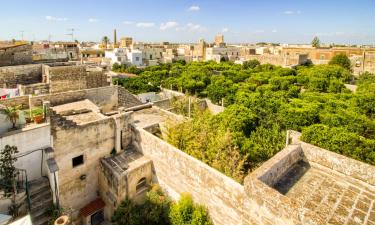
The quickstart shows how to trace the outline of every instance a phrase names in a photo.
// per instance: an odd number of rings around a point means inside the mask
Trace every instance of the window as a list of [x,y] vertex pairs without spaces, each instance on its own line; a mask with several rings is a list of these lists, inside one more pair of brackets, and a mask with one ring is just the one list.
[[73,168],[83,164],[84,162],[84,160],[83,155],[79,155],[81,156],[78,156],[72,159],[72,162]]
[[136,186],[136,192],[137,194],[143,192],[145,190],[147,190],[147,182],[145,177],[144,177],[142,178],[141,178],[138,182]]
[[323,60],[325,60],[325,55],[320,55],[320,59]]
[[152,55],[150,55],[150,60],[152,60]]
[[139,57],[136,57],[136,61],[139,61]]

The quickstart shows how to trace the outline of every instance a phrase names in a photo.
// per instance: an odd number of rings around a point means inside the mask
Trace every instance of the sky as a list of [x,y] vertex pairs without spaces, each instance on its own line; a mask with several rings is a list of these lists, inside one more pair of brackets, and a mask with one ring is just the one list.
[[131,0],[106,0],[102,1],[94,0],[3,0],[1,4],[0,23],[0,40],[21,39],[23,34],[24,39],[31,40],[72,40],[69,29],[74,28],[74,39],[81,41],[100,41],[104,35],[113,41],[113,29],[117,29],[117,37],[131,36],[135,41],[154,42],[166,41],[175,42],[197,42],[201,37],[207,41],[212,42],[216,34],[223,34],[227,43],[251,43],[264,42],[287,43],[310,43],[314,36],[318,36],[322,43],[351,44],[375,44],[375,0]]

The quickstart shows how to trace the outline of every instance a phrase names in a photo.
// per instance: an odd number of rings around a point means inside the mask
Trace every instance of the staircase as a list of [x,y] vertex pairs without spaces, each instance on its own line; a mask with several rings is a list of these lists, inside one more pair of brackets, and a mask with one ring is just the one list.
[[33,224],[34,225],[43,225],[48,224],[48,223],[51,218],[49,214],[48,216],[47,210],[53,207],[53,201],[52,194],[50,186],[49,181],[47,178],[43,177],[40,178],[29,182],[29,188],[31,207],[31,212],[30,212]]

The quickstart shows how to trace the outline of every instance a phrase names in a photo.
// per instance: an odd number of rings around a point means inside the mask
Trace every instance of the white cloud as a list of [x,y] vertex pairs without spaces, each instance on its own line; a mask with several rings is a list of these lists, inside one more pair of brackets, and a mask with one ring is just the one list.
[[196,5],[194,5],[190,7],[189,6],[188,11],[200,11],[200,7]]
[[295,11],[289,10],[282,12],[287,15],[300,14],[301,14],[301,11],[299,10]]
[[132,21],[123,21],[123,24],[127,25],[131,25],[135,23]]
[[188,23],[187,26],[188,30],[193,31],[206,31],[207,29],[199,24]]
[[165,30],[177,27],[178,25],[178,23],[174,21],[169,21],[165,23],[162,23],[160,26],[160,30]]
[[46,16],[45,19],[51,21],[66,21],[69,19],[67,18],[62,18],[50,16]]
[[275,33],[279,32],[275,29],[274,29],[270,32]]
[[229,31],[229,28],[226,27],[222,29],[222,33],[225,33]]
[[138,27],[143,28],[150,28],[155,26],[155,23],[149,22],[139,22],[135,25]]
[[87,20],[91,23],[94,23],[100,21],[98,19],[94,18],[90,18]]

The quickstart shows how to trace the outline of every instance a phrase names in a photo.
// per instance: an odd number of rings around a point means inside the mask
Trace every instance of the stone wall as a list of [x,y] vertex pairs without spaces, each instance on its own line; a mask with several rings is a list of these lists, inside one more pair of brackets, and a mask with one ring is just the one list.
[[126,88],[120,87],[118,85],[118,103],[119,107],[121,107],[130,108],[136,106],[141,105],[143,104],[140,100],[125,89]]
[[58,66],[56,67],[49,67],[49,77],[46,79],[49,81],[50,85],[50,92],[53,93],[64,92],[72,90],[79,90],[87,88],[86,77],[87,76],[85,66]]
[[17,88],[17,84],[27,85],[29,84],[38,83],[42,82],[42,65],[34,64],[29,65],[15,66],[0,67],[0,88],[6,87],[7,88]]
[[49,92],[49,84],[45,83],[37,83],[35,84],[23,85],[19,85],[20,95],[27,95],[31,94],[31,95],[35,94],[37,95],[42,94],[42,95],[50,93]]
[[246,55],[246,60],[257,60],[262,64],[267,64],[267,63],[279,66],[287,67],[299,65],[303,63],[307,60],[307,56],[303,55],[299,56],[288,56],[278,55],[264,54],[262,55]]
[[243,214],[244,212],[243,205],[245,194],[243,186],[226,176],[198,160],[190,156],[146,131],[138,128],[134,128],[135,135],[133,142],[144,155],[152,159],[154,169],[153,173],[154,179],[157,182],[175,199],[183,192],[187,192],[191,194],[195,201],[208,207],[211,216],[215,224],[231,225],[251,224],[243,220]]
[[3,66],[8,66],[17,65],[28,64],[32,63],[32,46],[30,45],[19,45],[21,46],[16,46],[5,48],[0,48],[0,67]]
[[47,76],[46,80],[50,85],[50,92],[53,93],[64,92],[73,90],[77,90],[93,88],[108,86],[107,77],[101,70],[89,70],[86,66],[70,65],[66,65],[61,65],[45,66],[47,70],[45,74]]

